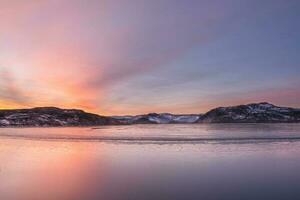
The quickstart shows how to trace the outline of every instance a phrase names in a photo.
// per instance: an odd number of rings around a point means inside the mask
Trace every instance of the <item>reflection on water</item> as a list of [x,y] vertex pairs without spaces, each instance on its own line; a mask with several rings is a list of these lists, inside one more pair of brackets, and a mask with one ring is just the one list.
[[[300,141],[273,140],[269,142],[259,142],[253,139],[246,142],[197,142],[193,143],[185,142],[176,143],[165,141],[164,143],[158,142],[145,143],[137,141],[133,142],[105,141],[96,142],[87,140],[68,140],[67,136],[73,138],[108,136],[119,137],[160,137],[167,138],[171,137],[184,138],[188,137],[217,138],[233,137],[237,138],[278,137],[298,137],[300,133],[300,126],[296,124],[255,125],[247,124],[243,125],[203,125],[199,126],[175,125],[149,125],[109,127],[104,127],[100,129],[81,128],[19,129],[0,129],[0,199],[7,200],[95,200],[102,199],[106,200],[123,199],[263,199],[297,199],[300,195],[299,187],[300,175]],[[19,137],[14,138],[11,134],[37,136],[39,139]],[[55,135],[55,140],[48,139],[49,135]]]

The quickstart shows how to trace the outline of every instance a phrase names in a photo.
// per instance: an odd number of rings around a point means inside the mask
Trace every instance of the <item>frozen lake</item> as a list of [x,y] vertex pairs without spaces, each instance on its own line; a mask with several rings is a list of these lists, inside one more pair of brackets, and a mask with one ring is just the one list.
[[107,200],[122,199],[206,199],[296,199],[300,198],[299,184],[300,180],[300,124],[222,124],[172,125],[163,125],[106,126],[89,128],[6,128],[0,129],[0,199],[7,200],[80,200],[84,199],[89,200],[103,199]]

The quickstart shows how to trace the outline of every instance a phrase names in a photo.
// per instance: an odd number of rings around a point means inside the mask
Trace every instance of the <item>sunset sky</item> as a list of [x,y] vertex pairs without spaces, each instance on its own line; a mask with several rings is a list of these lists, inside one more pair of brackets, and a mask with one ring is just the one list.
[[138,114],[152,112],[193,113],[202,113],[214,107],[265,101],[283,106],[300,107],[300,0],[294,0],[0,0],[0,108],[25,108],[41,106],[53,106],[65,108],[75,108],[106,115]]

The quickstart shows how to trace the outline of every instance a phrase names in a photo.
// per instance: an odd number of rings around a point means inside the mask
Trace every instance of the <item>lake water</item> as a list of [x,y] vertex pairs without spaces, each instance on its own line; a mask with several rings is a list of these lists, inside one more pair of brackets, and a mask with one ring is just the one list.
[[253,200],[280,199],[300,199],[300,124],[206,124],[190,125],[144,125],[122,126],[107,126],[88,128],[7,128],[0,129],[0,200],[100,200],[187,199],[217,200],[222,199],[249,199]]

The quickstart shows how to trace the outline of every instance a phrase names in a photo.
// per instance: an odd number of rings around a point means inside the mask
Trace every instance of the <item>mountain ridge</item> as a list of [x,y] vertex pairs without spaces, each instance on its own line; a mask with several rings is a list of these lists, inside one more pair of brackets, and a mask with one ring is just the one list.
[[83,111],[79,109],[63,109],[55,107],[39,107],[27,109],[10,109],[0,110],[0,127],[53,127],[76,126],[89,126],[112,125],[150,124],[183,124],[206,123],[285,123],[300,122],[300,109],[297,108],[283,107],[276,106],[267,102],[262,102],[260,103],[253,103],[249,104],[225,107],[217,107],[203,114],[182,114],[160,113],[152,113],[140,115],[128,116],[104,116]]

